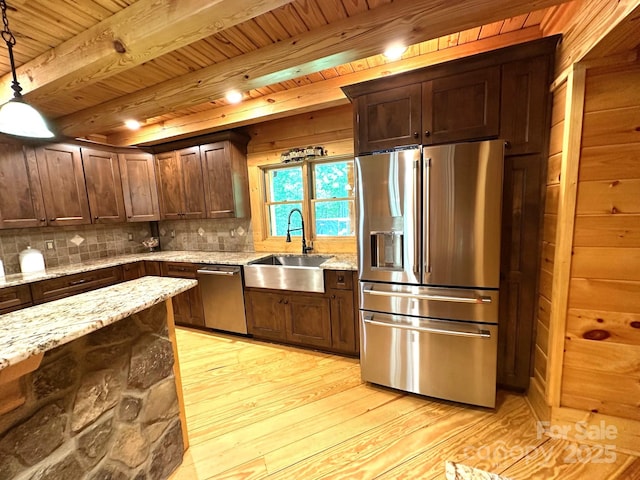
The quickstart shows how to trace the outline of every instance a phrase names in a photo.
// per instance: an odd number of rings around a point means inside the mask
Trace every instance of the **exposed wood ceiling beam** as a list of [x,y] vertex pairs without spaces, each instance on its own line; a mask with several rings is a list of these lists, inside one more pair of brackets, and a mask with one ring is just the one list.
[[145,127],[137,131],[122,131],[107,137],[106,142],[115,145],[131,145],[152,144],[219,130],[239,127],[254,123],[327,108],[349,102],[340,87],[423,67],[536,39],[541,37],[541,30],[535,26],[437,51],[341,76],[243,102],[239,105],[230,105],[181,117]]
[[[139,0],[130,6],[18,68],[18,79],[23,89],[24,96],[34,104],[60,92],[87,86],[223,30],[291,2],[293,0]],[[11,78],[9,73],[0,79],[0,91],[7,97],[0,99],[0,105],[9,99]]]
[[61,133],[71,136],[81,136],[91,133],[108,131],[120,126],[126,118],[143,119],[161,115],[170,111],[200,104],[222,97],[227,89],[234,88],[247,91],[380,53],[388,42],[398,40],[413,44],[499,20],[562,3],[564,0],[400,0],[277,43],[99,105],[58,119],[57,128]]

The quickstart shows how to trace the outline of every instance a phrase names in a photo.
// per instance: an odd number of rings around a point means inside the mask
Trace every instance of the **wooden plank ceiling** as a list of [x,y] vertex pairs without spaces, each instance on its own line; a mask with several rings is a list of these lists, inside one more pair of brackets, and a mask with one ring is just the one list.
[[[159,143],[164,140],[230,128],[347,102],[339,90],[340,86],[540,37],[552,33],[553,19],[570,7],[561,0],[287,0],[55,0],[8,0],[9,25],[17,39],[15,55],[25,98],[44,113],[62,136],[98,138],[113,144]],[[0,101],[10,99],[10,76],[6,49],[0,49]],[[391,62],[380,54],[388,42],[396,40],[411,44],[400,61]],[[234,87],[243,93],[244,103],[231,106],[223,99],[224,92]],[[134,133],[121,126],[128,117],[141,121],[144,127]]]

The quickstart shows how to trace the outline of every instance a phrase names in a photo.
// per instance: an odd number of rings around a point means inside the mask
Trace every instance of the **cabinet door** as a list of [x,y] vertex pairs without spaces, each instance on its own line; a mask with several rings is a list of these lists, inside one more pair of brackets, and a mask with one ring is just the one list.
[[[204,308],[202,303],[201,288],[197,286],[179,295],[179,299],[174,301],[174,311],[175,321],[182,324],[201,327],[205,327],[204,314]],[[179,278],[186,278],[195,279],[197,275],[198,264],[179,262],[164,262],[161,268],[164,276]]]
[[157,181],[160,211],[161,219],[178,219],[182,218],[181,214],[183,210],[181,173],[179,160],[175,151],[158,154],[155,157],[155,170]]
[[17,143],[3,141],[0,145],[0,228],[15,228],[45,226],[46,222],[43,198],[35,156],[32,149],[23,146]]
[[288,341],[308,345],[323,347],[331,347],[331,328],[329,299],[322,296],[288,295],[284,301],[286,309],[286,336]]
[[435,144],[494,137],[498,136],[499,126],[500,92],[500,66],[483,69],[433,80],[422,84],[422,95],[423,109],[422,120],[423,131],[422,138],[423,144]]
[[82,148],[81,151],[90,210],[93,223],[116,223],[125,221],[125,214],[123,193],[121,183],[119,163],[116,154],[108,151],[94,150]]
[[404,145],[416,144],[420,142],[421,122],[421,88],[420,83],[368,94],[358,98],[357,105],[357,153],[363,153],[392,148]]
[[191,319],[190,305],[191,301],[189,291],[186,291],[172,297],[172,305],[174,316],[174,323],[182,325],[191,325],[190,317]]
[[193,147],[178,151],[177,154],[180,161],[180,167],[183,185],[183,203],[182,218],[205,218],[206,214],[204,195],[204,185],[199,147]]
[[539,57],[506,64],[502,66],[502,90],[500,130],[500,137],[507,141],[506,155],[516,155],[538,153],[542,152],[544,144],[547,113],[549,105],[544,99],[551,98],[547,94],[549,83],[549,62],[548,57]]
[[132,222],[142,222],[160,220],[160,212],[157,187],[154,169],[153,155],[144,153],[127,153],[118,155],[124,199],[124,203],[127,221]]
[[42,147],[36,150],[36,156],[41,182],[46,214],[49,224],[54,226],[87,224],[91,223],[81,156],[79,147],[59,144]]
[[208,218],[222,218],[233,217],[235,213],[232,178],[231,152],[228,150],[229,142],[214,143],[216,144],[205,145],[200,147],[205,188],[206,212]]
[[541,175],[542,157],[538,155],[505,158],[505,168],[501,244],[501,271],[499,317],[498,362],[498,383],[507,387],[525,390],[529,383],[534,326],[537,305],[536,298],[538,279],[540,251],[538,238],[541,209]]
[[144,263],[142,261],[138,262],[126,264],[122,265],[123,273],[123,279],[124,281],[136,279],[141,277],[145,275]]
[[356,318],[354,306],[353,290],[328,290],[328,294],[330,298],[330,310],[332,348],[350,353],[357,353],[356,324]]
[[265,292],[250,290],[245,290],[244,294],[247,319],[247,326],[248,332],[256,337],[279,340],[286,340],[285,326],[285,299],[282,295],[269,292]]

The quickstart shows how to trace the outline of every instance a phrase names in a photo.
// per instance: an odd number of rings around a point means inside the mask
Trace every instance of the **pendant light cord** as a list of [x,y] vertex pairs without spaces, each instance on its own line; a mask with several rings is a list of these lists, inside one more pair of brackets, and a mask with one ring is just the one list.
[[21,96],[22,87],[19,85],[17,77],[13,52],[13,47],[16,43],[15,37],[9,28],[8,19],[6,13],[7,5],[5,0],[0,0],[0,7],[2,12],[3,28],[1,33],[2,39],[6,42],[7,46],[13,79],[11,88],[13,89],[15,98],[21,99],[22,95]]

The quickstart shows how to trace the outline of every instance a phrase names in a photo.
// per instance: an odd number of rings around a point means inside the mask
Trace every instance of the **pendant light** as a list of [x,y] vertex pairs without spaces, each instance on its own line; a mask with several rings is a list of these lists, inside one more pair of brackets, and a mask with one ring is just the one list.
[[13,79],[11,88],[14,90],[14,98],[10,100],[0,107],[0,132],[24,137],[47,138],[55,136],[49,129],[42,115],[34,108],[26,103],[22,97],[21,93],[22,89],[18,83],[13,54],[13,47],[16,43],[16,39],[9,29],[8,20],[6,13],[7,6],[5,0],[0,0],[0,7],[2,11],[3,29],[1,33],[2,39],[6,42],[7,46]]

